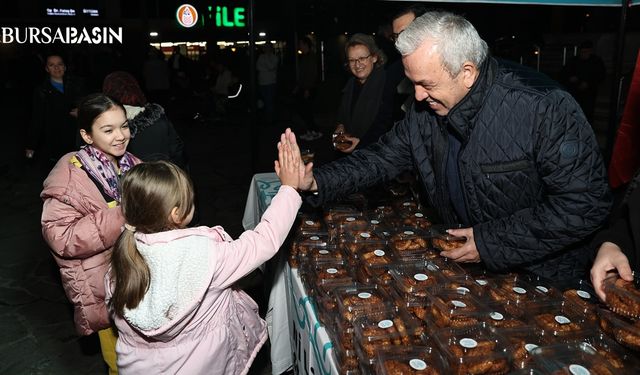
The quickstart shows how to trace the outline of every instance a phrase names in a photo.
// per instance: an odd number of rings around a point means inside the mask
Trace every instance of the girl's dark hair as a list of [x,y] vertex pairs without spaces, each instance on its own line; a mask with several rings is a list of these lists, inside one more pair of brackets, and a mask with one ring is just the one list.
[[87,96],[82,99],[78,107],[78,115],[77,119],[78,129],[82,129],[91,135],[92,126],[96,118],[102,114],[115,106],[120,108],[125,111],[124,107],[120,102],[113,98],[101,93],[95,93]]
[[[173,164],[165,161],[158,161],[139,164],[129,170],[122,180],[122,196],[121,207],[126,223],[134,227],[136,232],[147,233],[155,233],[173,229],[179,226],[170,219],[173,208],[177,207],[180,221],[184,221],[190,214],[194,203],[193,185],[185,172]],[[148,289],[151,277],[148,265],[137,249],[134,232],[126,228],[116,242],[111,258],[111,276],[115,286],[110,306],[117,315],[123,317],[125,308],[132,309],[138,306]]]

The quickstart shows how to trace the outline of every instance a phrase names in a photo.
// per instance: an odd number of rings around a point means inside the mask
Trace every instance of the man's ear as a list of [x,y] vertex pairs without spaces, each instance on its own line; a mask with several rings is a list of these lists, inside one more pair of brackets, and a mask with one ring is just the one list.
[[92,144],[93,142],[91,135],[83,129],[80,129],[80,133],[81,137],[87,145],[88,144]]
[[463,65],[461,73],[464,75],[462,77],[464,86],[469,90],[475,82],[479,72],[477,66],[473,63],[467,60]]

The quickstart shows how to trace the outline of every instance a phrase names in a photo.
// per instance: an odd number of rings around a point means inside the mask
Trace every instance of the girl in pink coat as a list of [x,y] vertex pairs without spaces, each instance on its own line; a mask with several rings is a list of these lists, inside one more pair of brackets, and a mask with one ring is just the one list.
[[116,349],[119,374],[246,374],[259,350],[267,339],[266,324],[258,315],[258,306],[248,295],[232,286],[235,282],[275,255],[287,236],[302,201],[297,190],[300,173],[299,150],[286,142],[279,144],[279,159],[276,163],[276,172],[283,183],[256,229],[244,232],[235,242],[221,227],[185,228],[193,216],[193,188],[186,174],[169,162],[144,163],[133,168],[125,177],[122,184],[123,197],[122,204],[126,228],[114,247],[111,272],[107,274],[107,296],[119,334]]
[[79,334],[86,335],[98,332],[104,358],[112,373],[116,373],[115,340],[105,302],[104,277],[107,271],[112,247],[121,233],[124,220],[120,207],[119,177],[140,161],[125,150],[131,137],[123,105],[103,94],[94,94],[83,99],[78,110],[78,123],[80,134],[86,144],[79,151],[66,154],[56,164],[44,182],[44,187],[41,196],[44,201],[41,223],[44,238],[52,250],[52,254],[60,269],[61,278],[67,298],[73,303],[76,328]]

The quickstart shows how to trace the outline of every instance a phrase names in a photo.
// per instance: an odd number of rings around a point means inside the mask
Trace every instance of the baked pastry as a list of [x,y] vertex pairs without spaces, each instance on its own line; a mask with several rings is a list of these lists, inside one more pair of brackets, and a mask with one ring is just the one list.
[[485,319],[485,322],[494,327],[499,328],[515,328],[527,326],[523,321],[512,316],[508,314],[506,315],[501,313],[497,311],[492,311],[489,315],[488,319]]
[[633,282],[629,282],[619,278],[615,282],[613,286],[606,287],[607,298],[606,302],[611,310],[618,314],[635,319],[640,318],[640,291],[635,286]]
[[461,295],[455,296],[448,295],[445,297],[437,296],[433,298],[430,310],[432,320],[434,321],[437,326],[442,327],[462,328],[477,324],[479,321],[473,314],[478,310],[474,302]]
[[427,246],[427,241],[423,238],[419,236],[415,235],[415,233],[411,231],[404,231],[406,232],[395,234],[391,239],[391,244],[392,248],[396,250],[400,254],[407,252],[412,252],[420,250],[426,250]]
[[[506,374],[510,369],[508,361],[504,356],[499,355],[495,356],[496,342],[489,340],[477,340],[466,338],[449,345],[449,349],[456,361],[451,364],[456,375],[479,374]],[[467,345],[468,340],[474,345]]]
[[441,373],[435,367],[426,365],[422,366],[423,360],[422,363],[410,363],[416,360],[406,361],[402,361],[395,359],[389,359],[385,360],[383,365],[387,375],[440,375]]
[[429,229],[432,225],[432,223],[423,213],[417,212],[403,218],[402,224],[406,226],[423,229]]
[[588,313],[593,313],[596,306],[592,303],[590,301],[592,297],[591,294],[582,290],[570,289],[563,292],[563,298],[570,303],[576,306],[581,311]]
[[453,250],[462,246],[466,243],[466,238],[457,237],[453,237],[443,238],[438,237],[431,239],[434,247],[443,251],[449,251]]
[[630,325],[628,329],[622,328],[616,329],[614,335],[616,340],[622,344],[635,350],[640,352],[640,321],[637,321],[631,325]]
[[554,335],[563,335],[578,332],[582,329],[580,325],[572,321],[568,318],[562,315],[557,315],[550,313],[543,313],[533,317],[538,326],[545,330],[545,331],[550,332]]

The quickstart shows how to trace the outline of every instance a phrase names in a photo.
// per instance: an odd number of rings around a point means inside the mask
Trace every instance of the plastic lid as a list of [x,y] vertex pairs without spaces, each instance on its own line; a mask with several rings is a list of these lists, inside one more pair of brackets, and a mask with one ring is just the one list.
[[576,375],[590,375],[590,371],[586,368],[580,365],[576,364],[572,364],[569,366],[569,370],[571,374]]
[[428,275],[420,273],[414,274],[414,279],[418,281],[426,281],[428,279]]
[[503,320],[504,318],[503,314],[494,311],[490,313],[490,317],[494,320],[499,321]]
[[577,293],[577,295],[584,299],[590,299],[591,297],[590,293],[586,292],[587,291],[578,290]]
[[471,338],[464,338],[460,340],[459,339],[459,344],[465,348],[470,349],[475,348],[477,345],[477,341]]
[[427,368],[427,364],[422,360],[418,359],[411,359],[409,362],[410,367],[418,371],[424,370]]

